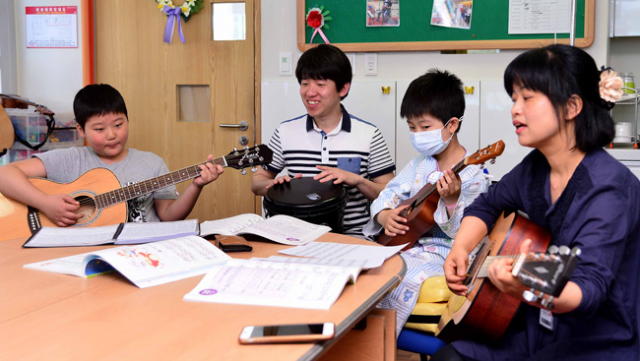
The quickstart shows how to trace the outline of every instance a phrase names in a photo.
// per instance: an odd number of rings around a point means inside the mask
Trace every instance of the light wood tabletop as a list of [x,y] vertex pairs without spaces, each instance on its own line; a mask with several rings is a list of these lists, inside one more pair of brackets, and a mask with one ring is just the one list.
[[[79,247],[22,249],[23,239],[0,242],[0,359],[13,360],[43,359],[64,360],[90,359],[183,360],[310,360],[316,358],[329,348],[361,319],[391,290],[398,284],[405,272],[404,262],[397,254],[386,261],[382,267],[362,272],[355,283],[347,285],[336,303],[328,310],[315,310],[275,307],[189,302],[182,300],[183,296],[194,288],[203,276],[199,276],[140,290],[117,272],[85,279],[78,277],[23,268],[24,264],[99,250],[105,247]],[[243,326],[254,325],[332,322],[336,324],[336,336],[332,340],[318,343],[255,345],[239,345],[238,338]],[[267,242],[252,242],[255,251],[248,253],[231,253],[236,258],[267,257],[288,246]],[[319,241],[367,244],[373,244],[353,237],[329,233],[321,237]]]

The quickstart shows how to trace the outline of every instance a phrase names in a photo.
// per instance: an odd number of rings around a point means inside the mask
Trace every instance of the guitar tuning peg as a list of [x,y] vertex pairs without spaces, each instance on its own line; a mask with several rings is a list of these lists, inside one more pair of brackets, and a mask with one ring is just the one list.
[[243,148],[243,149],[245,152],[246,153],[250,152],[249,151],[249,147],[245,145]]
[[251,170],[253,173],[257,172],[257,168],[255,166],[251,168]]
[[260,152],[260,149],[258,145],[254,144],[254,148],[256,152]]
[[549,247],[547,251],[550,254],[557,254],[558,252],[558,247],[556,245],[553,245],[549,246]]
[[570,255],[571,253],[571,251],[569,247],[563,245],[559,247],[559,254],[562,255]]
[[480,169],[484,169],[485,167],[483,162],[481,165],[480,163]]
[[490,160],[490,164],[495,164],[496,163],[496,159],[494,158]]
[[552,296],[551,296],[547,299],[542,299],[542,301],[540,302],[543,307],[549,310],[553,309],[554,307],[553,301],[554,297]]
[[253,158],[249,158],[249,160],[248,160],[251,165],[254,161],[254,159]]
[[267,170],[267,166],[266,165],[262,165],[262,168],[265,170]]
[[238,149],[236,148],[234,148],[233,151],[234,151],[234,155],[237,156],[239,155]]
[[523,292],[523,298],[528,302],[537,302],[540,297],[541,296],[537,296],[534,292],[534,289],[532,288],[531,290],[527,290]]
[[571,251],[571,255],[574,256],[579,257],[581,254],[581,249],[577,247],[574,247]]
[[263,162],[264,160],[265,159],[261,156],[258,158],[260,162]]
[[245,175],[247,173],[245,168],[242,168],[240,171],[241,175]]

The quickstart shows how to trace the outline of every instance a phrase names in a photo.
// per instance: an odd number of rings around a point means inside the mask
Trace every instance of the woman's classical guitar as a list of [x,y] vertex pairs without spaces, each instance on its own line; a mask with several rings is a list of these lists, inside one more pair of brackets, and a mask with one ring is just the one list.
[[[376,242],[382,245],[389,246],[395,246],[409,243],[402,250],[410,249],[420,237],[435,225],[434,215],[440,197],[435,184],[427,183],[415,196],[400,203],[398,207],[409,205],[409,207],[400,214],[408,220],[409,231],[402,235],[400,234],[393,237],[387,235],[383,232],[377,239]],[[462,170],[468,165],[475,164],[482,164],[489,160],[493,160],[504,152],[504,142],[501,140],[485,148],[479,150],[461,161],[452,168],[456,174]]]
[[[75,226],[101,226],[126,222],[127,210],[127,201],[199,176],[201,171],[199,165],[207,162],[203,162],[154,178],[131,185],[122,187],[116,176],[110,170],[103,168],[98,168],[88,171],[73,182],[63,184],[40,178],[30,178],[31,183],[47,194],[68,194],[80,203],[79,213],[84,215]],[[0,241],[23,237],[28,237],[43,226],[57,227],[44,213],[32,208],[0,194]],[[272,159],[272,152],[265,144],[250,148],[234,151],[225,156],[216,158],[210,161],[212,163],[241,170],[244,175],[246,167],[253,168],[257,166],[270,163]]]
[[[469,267],[465,284],[470,288],[467,296],[454,295],[450,299],[438,325],[436,336],[446,342],[467,338],[481,339],[486,342],[494,342],[501,338],[520,305],[520,301],[500,291],[486,278],[489,264],[496,258],[507,257],[514,259],[512,274],[523,284],[532,288],[523,295],[530,301],[537,301],[544,307],[550,309],[554,306],[551,300],[541,297],[545,294],[555,297],[559,296],[575,267],[580,251],[561,248],[558,253],[557,247],[553,246],[546,253],[550,240],[550,236],[547,231],[527,219],[524,215],[516,213],[507,214],[502,213],[491,232],[480,245],[474,258]],[[530,253],[526,255],[519,254],[520,244],[527,239],[531,239]]]

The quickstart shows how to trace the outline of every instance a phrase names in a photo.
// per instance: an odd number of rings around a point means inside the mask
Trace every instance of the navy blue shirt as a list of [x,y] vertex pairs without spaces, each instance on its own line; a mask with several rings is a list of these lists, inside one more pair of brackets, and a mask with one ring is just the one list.
[[532,151],[523,161],[466,209],[465,216],[474,216],[483,220],[490,230],[502,210],[522,210],[529,215],[530,220],[548,230],[552,234],[551,244],[580,248],[583,252],[570,280],[579,286],[583,294],[581,304],[572,312],[554,315],[553,332],[539,325],[540,309],[523,303],[500,343],[490,346],[467,340],[454,342],[453,346],[465,358],[480,360],[640,360],[640,345],[638,335],[640,308],[638,293],[640,286],[640,182],[627,168],[603,150],[599,149],[587,154],[576,169],[567,186],[555,203],[550,203],[550,168],[546,158],[537,150]]

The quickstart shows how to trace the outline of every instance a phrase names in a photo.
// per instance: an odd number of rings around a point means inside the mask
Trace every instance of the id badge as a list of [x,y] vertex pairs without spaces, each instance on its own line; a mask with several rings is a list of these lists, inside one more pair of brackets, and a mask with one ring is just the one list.
[[539,324],[543,327],[551,331],[553,331],[553,319],[554,317],[552,312],[548,310],[544,309],[540,309],[540,313]]

